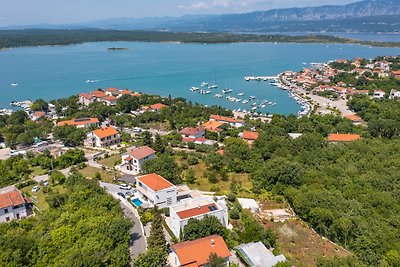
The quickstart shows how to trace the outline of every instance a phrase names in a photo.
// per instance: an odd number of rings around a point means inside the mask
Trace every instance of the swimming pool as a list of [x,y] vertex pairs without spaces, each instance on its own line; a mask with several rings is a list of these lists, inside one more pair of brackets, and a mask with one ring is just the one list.
[[142,204],[143,203],[140,199],[136,198],[131,200],[133,201],[132,202],[135,206],[140,207]]

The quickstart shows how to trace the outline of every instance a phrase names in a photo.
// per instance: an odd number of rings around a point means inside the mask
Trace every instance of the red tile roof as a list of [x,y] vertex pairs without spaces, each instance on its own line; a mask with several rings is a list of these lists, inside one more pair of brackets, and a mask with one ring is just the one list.
[[90,93],[90,94],[98,98],[101,98],[106,96],[105,92],[103,91],[97,90]]
[[46,115],[47,114],[43,111],[38,111],[34,112],[32,116],[37,117],[42,117]]
[[119,90],[116,88],[111,87],[105,90],[109,92],[115,92]]
[[99,123],[99,120],[96,118],[83,118],[81,119],[76,119],[61,121],[57,123],[57,126],[61,126],[68,125],[77,126],[81,125],[92,124]]
[[225,258],[232,256],[223,238],[217,235],[214,235],[190,241],[187,241],[175,244],[171,247],[177,256],[181,265],[186,267],[191,266],[202,266],[210,262],[208,260],[211,253],[215,253],[218,257]]
[[348,115],[344,117],[354,122],[361,122],[362,120],[362,118],[354,114],[350,114],[352,115]]
[[259,133],[257,132],[244,131],[242,135],[242,138],[248,140],[257,140],[259,135]]
[[90,94],[85,93],[81,93],[80,96],[85,98],[88,99],[94,98],[94,96]]
[[200,134],[200,133],[205,131],[205,128],[201,127],[188,127],[183,129],[179,132],[182,134],[187,135],[196,135]]
[[212,203],[213,204],[208,204],[206,205],[193,208],[185,210],[178,212],[177,213],[180,219],[185,219],[194,217],[200,215],[206,214],[212,211],[208,207],[215,206],[216,208],[216,204]]
[[25,201],[21,193],[17,190],[12,190],[14,191],[11,191],[0,194],[0,208],[5,208],[11,206],[16,206],[25,203]]
[[161,103],[156,103],[158,104],[151,105],[150,108],[154,110],[159,110],[165,108],[169,107],[168,106]]
[[243,122],[243,120],[237,119],[230,117],[226,117],[218,115],[210,115],[210,119],[212,119],[216,121],[224,122],[235,123],[239,123]]
[[111,101],[115,101],[118,99],[114,96],[106,96],[102,98],[104,100]]
[[93,134],[100,138],[103,138],[118,134],[117,130],[115,128],[111,127],[107,127],[99,129],[93,131]]
[[158,191],[174,186],[173,184],[164,178],[157,174],[153,173],[151,174],[145,175],[137,178],[140,182],[144,184],[148,187],[152,189],[154,191]]
[[356,134],[329,134],[328,137],[328,141],[335,142],[348,142],[357,140],[361,138],[360,135]]
[[220,128],[224,123],[216,121],[208,121],[206,122],[202,125],[202,126],[209,131],[211,131],[218,132],[222,130]]
[[139,160],[149,156],[157,152],[151,148],[147,146],[143,146],[141,147],[140,147],[131,151],[130,154],[132,156],[136,159]]

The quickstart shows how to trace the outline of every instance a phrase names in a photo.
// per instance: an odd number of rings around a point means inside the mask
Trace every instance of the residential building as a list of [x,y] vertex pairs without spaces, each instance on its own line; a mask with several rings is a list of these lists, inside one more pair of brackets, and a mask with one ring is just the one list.
[[243,198],[239,198],[237,199],[240,205],[243,209],[249,210],[253,212],[260,212],[260,208],[258,204],[254,199]]
[[391,72],[392,76],[396,78],[396,79],[400,79],[400,70],[396,70],[398,71],[393,71]]
[[257,132],[245,131],[241,133],[240,132],[239,137],[240,137],[244,140],[250,144],[251,144],[256,140],[258,139],[259,133]]
[[181,133],[183,138],[191,138],[195,139],[200,138],[204,138],[205,134],[205,128],[201,127],[188,127],[183,129],[179,132]]
[[386,92],[382,90],[375,90],[373,94],[373,98],[375,98],[379,99],[384,98],[384,97],[386,93]]
[[229,258],[231,254],[224,240],[221,236],[217,235],[213,235],[191,241],[187,241],[175,244],[171,246],[171,253],[169,257],[169,264],[173,267],[202,267],[208,266],[209,262],[210,254],[215,254],[219,257],[224,259],[226,266],[229,266]]
[[97,98],[94,95],[85,93],[81,93],[79,96],[79,100],[78,102],[83,105],[86,106],[88,106],[96,101]]
[[156,206],[160,208],[168,207],[177,203],[177,190],[175,186],[170,182],[164,178],[157,174],[154,173],[145,175],[136,178],[136,188],[143,198],[152,206]]
[[46,112],[42,111],[34,111],[36,112],[32,113],[31,118],[33,121],[37,121],[41,118],[46,116]]
[[58,122],[57,125],[58,126],[64,126],[68,125],[75,126],[78,128],[91,127],[89,126],[98,127],[100,126],[100,123],[98,119],[96,118],[80,118],[78,119],[66,120]]
[[244,126],[244,122],[243,120],[230,117],[226,117],[217,115],[210,115],[209,121],[215,121],[229,124],[230,125],[233,127],[237,127],[236,128]]
[[158,104],[154,104],[150,106],[150,108],[152,111],[156,111],[156,112],[160,111],[160,110],[168,107],[167,105],[160,103],[156,103]]
[[253,242],[245,244],[240,245],[235,247],[238,252],[238,254],[246,264],[247,266],[256,267],[274,267],[277,263],[286,261],[286,257],[283,254],[276,256],[269,250],[265,247],[263,243],[259,241],[260,242]]
[[112,106],[116,105],[118,98],[112,95],[108,95],[106,96],[101,98],[100,101],[104,103],[108,106]]
[[349,142],[357,140],[361,138],[360,135],[356,134],[329,134],[328,137],[328,141],[336,143],[339,142]]
[[349,114],[351,115],[343,116],[346,118],[352,121],[354,125],[357,125],[362,123],[363,122],[362,118],[358,116],[355,114]]
[[181,232],[190,219],[192,218],[200,220],[207,216],[214,216],[226,227],[228,224],[228,215],[227,210],[224,209],[211,198],[209,197],[201,197],[193,199],[184,200],[180,203],[170,207],[170,217],[169,226],[175,236],[179,238]]
[[392,89],[389,96],[389,99],[393,99],[400,98],[400,91],[393,89]]
[[111,127],[104,127],[106,128],[101,128],[93,131],[87,134],[87,138],[85,141],[85,146],[102,148],[120,144],[120,136],[118,132],[115,128]]
[[156,157],[156,151],[151,148],[147,146],[143,146],[141,147],[132,149],[128,149],[128,152],[122,155],[122,160],[121,169],[124,170],[130,171],[134,173],[140,173],[142,169],[142,165],[143,165],[145,161],[152,159]]
[[211,120],[202,124],[202,127],[206,129],[207,131],[214,132],[218,132],[222,131],[221,127],[224,123],[212,120]]
[[28,216],[33,214],[31,209],[32,201],[28,198],[23,197],[22,193],[14,186],[10,186],[5,188],[0,189],[0,223],[1,223],[17,219],[17,220]]
[[116,88],[111,87],[105,90],[106,95],[111,96],[118,96],[119,92],[120,91]]

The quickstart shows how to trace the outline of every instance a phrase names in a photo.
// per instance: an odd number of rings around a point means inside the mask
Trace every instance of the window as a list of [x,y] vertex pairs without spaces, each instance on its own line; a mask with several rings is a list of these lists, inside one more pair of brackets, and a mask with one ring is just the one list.
[[4,210],[5,215],[7,212],[8,214],[8,209],[7,208],[5,209]]
[[10,217],[6,217],[6,221],[10,221]]

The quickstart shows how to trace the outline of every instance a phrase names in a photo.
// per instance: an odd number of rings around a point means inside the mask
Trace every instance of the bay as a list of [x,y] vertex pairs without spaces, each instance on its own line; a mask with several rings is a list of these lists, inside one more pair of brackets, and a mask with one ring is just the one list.
[[[101,88],[116,87],[165,96],[182,97],[192,101],[208,105],[220,105],[230,109],[243,108],[250,109],[251,106],[240,103],[233,103],[223,98],[218,100],[212,96],[228,86],[233,89],[232,96],[243,99],[253,94],[259,103],[265,99],[277,103],[277,106],[268,106],[260,111],[268,113],[293,114],[300,110],[300,106],[288,96],[288,92],[272,86],[267,82],[245,82],[244,76],[263,75],[274,76],[285,70],[299,70],[312,62],[323,62],[340,58],[351,59],[357,57],[372,58],[379,55],[396,55],[400,52],[399,48],[380,48],[357,45],[331,44],[248,43],[226,44],[191,44],[128,42],[101,42],[64,46],[26,47],[0,51],[0,107],[9,107],[10,101],[42,98],[48,100],[68,96]],[[210,95],[201,95],[188,90],[193,86],[199,87],[202,82],[214,83],[219,85],[219,89],[213,89]],[[127,47],[127,51],[106,51],[110,47]],[[94,80],[96,83],[86,83],[85,80]],[[240,97],[236,95],[241,92],[246,95]],[[10,84],[15,82],[19,85],[14,87]]]

